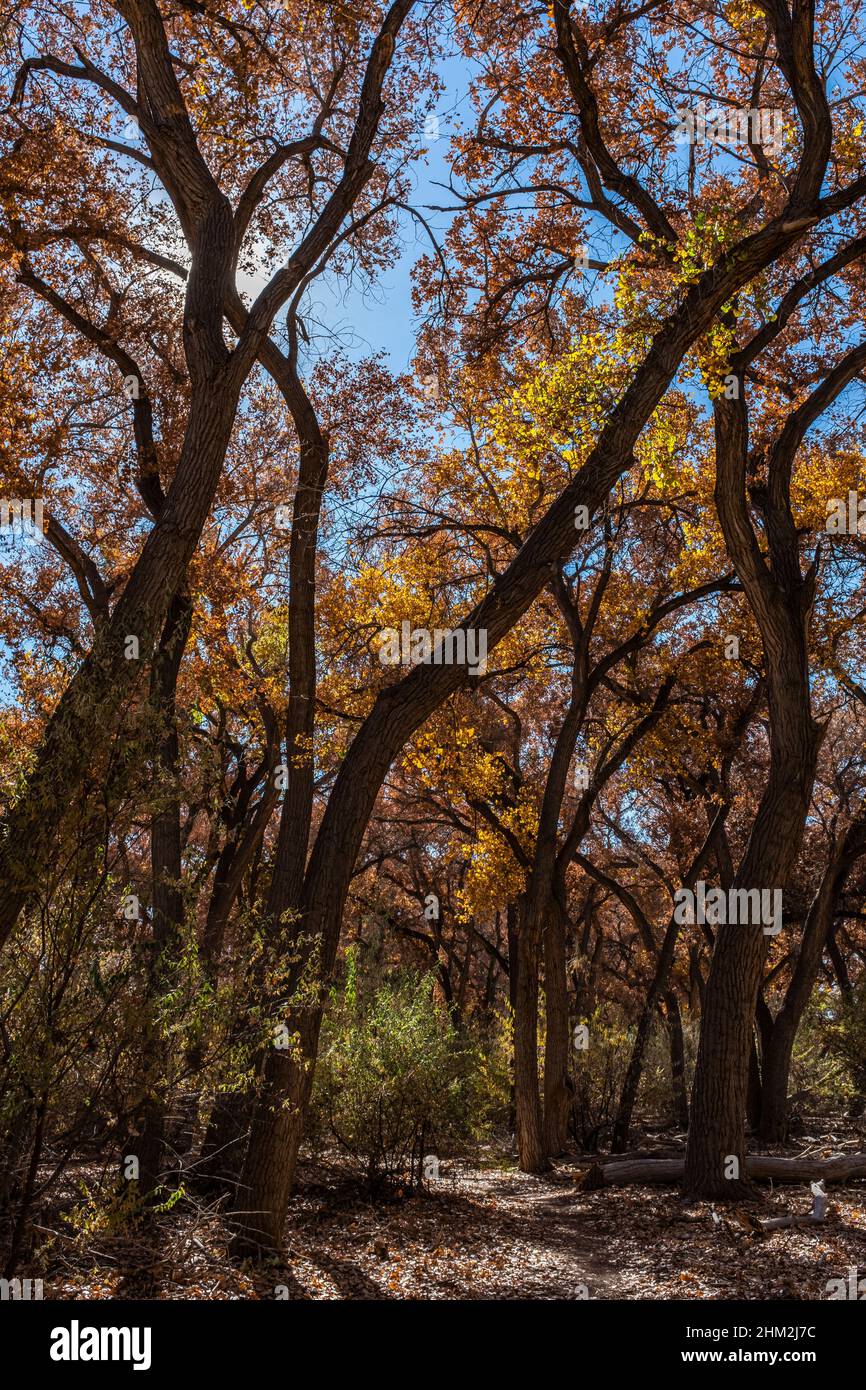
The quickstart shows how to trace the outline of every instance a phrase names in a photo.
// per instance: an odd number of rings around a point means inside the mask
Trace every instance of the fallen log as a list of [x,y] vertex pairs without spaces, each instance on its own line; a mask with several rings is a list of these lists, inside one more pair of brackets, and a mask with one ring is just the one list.
[[827,1217],[816,1215],[812,1212],[801,1214],[791,1214],[781,1217],[762,1220],[760,1224],[763,1231],[772,1231],[780,1229],[797,1228],[818,1224],[826,1224]]
[[[746,1157],[745,1171],[748,1178],[783,1183],[809,1182],[819,1179],[836,1183],[858,1178],[866,1178],[866,1151],[837,1155],[827,1158],[750,1155]],[[684,1177],[684,1158],[660,1158],[659,1159],[619,1160],[601,1164],[595,1162],[585,1173],[580,1184],[581,1190],[594,1190],[602,1187],[635,1184],[676,1184]]]

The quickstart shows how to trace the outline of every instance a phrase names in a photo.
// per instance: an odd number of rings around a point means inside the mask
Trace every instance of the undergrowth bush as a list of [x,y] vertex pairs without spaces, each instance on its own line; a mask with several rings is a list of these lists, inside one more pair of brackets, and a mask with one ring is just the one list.
[[[612,1130],[634,1044],[636,1029],[634,1024],[626,1022],[616,1009],[600,1007],[582,1020],[589,1028],[589,1046],[584,1050],[574,1050],[571,1075],[574,1087],[573,1106],[573,1135],[579,1148],[591,1153],[604,1146]],[[676,1122],[676,1109],[671,1076],[670,1043],[667,1029],[659,1018],[652,1023],[644,1057],[635,1115],[647,1122],[666,1124]],[[697,1024],[686,1018],[683,1029],[687,1076],[693,1070],[697,1033]]]
[[433,975],[405,971],[373,981],[359,981],[354,952],[349,952],[343,990],[333,992],[323,1029],[313,1102],[313,1130],[333,1138],[356,1163],[373,1194],[393,1180],[411,1188],[436,1175],[439,1159],[472,1151],[488,1133],[497,1105],[501,1104],[499,1068],[491,1065],[478,1032],[457,1025],[446,1007],[436,999]]

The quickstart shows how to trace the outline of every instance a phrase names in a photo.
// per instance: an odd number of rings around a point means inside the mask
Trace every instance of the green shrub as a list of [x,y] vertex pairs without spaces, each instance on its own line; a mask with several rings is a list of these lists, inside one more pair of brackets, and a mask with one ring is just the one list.
[[488,1128],[490,1082],[483,1049],[476,1035],[456,1027],[447,1009],[435,1000],[434,977],[406,971],[364,987],[358,983],[354,955],[350,953],[344,992],[334,995],[324,1024],[313,1101],[313,1121],[319,1132],[329,1135],[355,1160],[373,1193],[392,1179],[413,1187],[437,1172],[432,1163],[425,1174],[425,1158],[438,1159],[465,1151],[482,1139]]

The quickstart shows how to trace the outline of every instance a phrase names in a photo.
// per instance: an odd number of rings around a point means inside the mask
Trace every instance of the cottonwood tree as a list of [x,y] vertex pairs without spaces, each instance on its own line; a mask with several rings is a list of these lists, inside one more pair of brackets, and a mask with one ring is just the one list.
[[[153,0],[122,0],[123,26],[104,39],[115,66],[67,38],[29,45],[15,95],[32,104],[34,91],[94,91],[138,119],[151,161],[182,229],[188,265],[175,254],[166,274],[187,271],[182,332],[190,393],[179,457],[163,506],[112,613],[53,716],[28,788],[7,819],[3,874],[12,881],[1,919],[9,930],[79,778],[82,747],[92,755],[109,733],[135,679],[123,662],[120,638],[134,631],[148,660],[184,580],[210,507],[243,388],[256,360],[277,380],[299,439],[300,463],[292,539],[287,741],[292,775],[283,807],[265,915],[305,991],[288,1015],[296,1051],[266,1053],[235,1217],[239,1250],[278,1246],[310,1091],[324,987],[335,964],[344,905],[367,821],[390,764],[428,717],[473,678],[464,666],[420,667],[381,691],[348,748],[314,834],[312,761],[308,753],[315,688],[314,559],[329,443],[297,369],[301,311],[294,299],[330,254],[375,232],[393,186],[384,170],[400,161],[409,101],[396,89],[413,39],[399,37],[410,4],[392,6],[377,30],[342,11],[331,16],[338,51],[323,46],[325,75],[313,96],[322,122],[300,130],[299,104],[289,102],[290,126],[271,159],[244,167],[236,152],[237,111],[214,78],[232,71],[236,45],[255,57],[255,75],[238,106],[259,133],[271,113],[262,92],[282,91],[269,25],[287,37],[294,14],[255,10],[254,41],[234,13],[193,10],[165,21]],[[493,652],[583,538],[573,523],[579,506],[591,525],[617,480],[634,466],[635,447],[680,370],[717,381],[730,353],[729,306],[739,294],[742,314],[756,317],[765,298],[777,310],[783,289],[805,298],[830,259],[838,270],[860,255],[853,210],[866,190],[849,137],[850,110],[841,104],[835,132],[816,64],[839,16],[830,11],[818,34],[809,6],[729,23],[699,6],[673,18],[662,4],[634,17],[617,10],[589,21],[556,2],[552,21],[499,4],[459,23],[467,51],[492,55],[479,83],[485,111],[458,164],[475,212],[456,225],[445,263],[457,330],[442,349],[483,358],[493,390],[502,385],[503,334],[541,284],[556,286],[574,271],[573,231],[585,231],[589,214],[611,227],[621,331],[622,381],[571,459],[569,482],[533,525],[461,626],[484,629]],[[786,142],[772,153],[753,141],[733,171],[713,169],[711,150],[693,148],[677,177],[673,133],[684,86],[693,100],[712,90],[733,103],[779,100],[786,110]],[[232,279],[249,212],[276,175],[286,178],[312,220],[293,235],[290,259],[247,310]],[[716,61],[686,81],[677,57],[660,71],[658,55],[688,51],[694,18],[707,23]],[[476,211],[527,194],[538,213],[507,233],[526,248],[516,268],[498,219]],[[13,165],[49,151],[45,127],[38,122],[9,153]],[[215,34],[204,95],[196,89],[197,38]],[[24,219],[8,230],[17,255],[37,256]],[[275,313],[289,305],[285,351],[268,335]],[[489,263],[495,274],[470,312],[473,273]],[[289,49],[300,91],[307,72],[303,42]],[[566,191],[569,219],[547,198],[551,180]],[[514,157],[527,161],[525,187],[517,188],[507,172]],[[516,335],[515,350],[531,351],[542,339]],[[650,94],[639,52],[659,79]],[[383,117],[382,91],[395,103]]]
[[[722,321],[720,314],[732,297],[775,261],[794,250],[807,232],[854,206],[866,190],[866,182],[846,168],[839,186],[821,196],[830,153],[827,107],[814,65],[814,16],[805,8],[794,18],[774,15],[781,55],[778,66],[800,127],[771,199],[756,198],[753,185],[765,172],[752,164],[740,194],[726,191],[732,235],[723,245],[711,244],[683,278],[689,286],[678,290],[675,272],[666,318],[635,367],[629,383],[597,435],[577,461],[573,479],[528,536],[518,554],[463,625],[486,629],[490,651],[526,610],[545,582],[547,566],[575,548],[574,507],[585,505],[591,518],[629,463],[636,442],[690,348]],[[300,951],[298,977],[312,965],[316,978],[328,978],[335,961],[348,882],[366,822],[385,773],[399,749],[430,713],[469,677],[465,667],[420,667],[381,694],[346,754],[316,836],[297,905],[302,936],[316,945],[305,948],[295,933],[291,947]],[[299,1047],[295,1056],[269,1056],[242,1175],[243,1204],[238,1249],[278,1244],[309,1096],[322,1007],[315,1000],[292,1015]],[[566,6],[554,6],[558,46],[555,60],[543,46],[544,62],[557,61],[567,100],[587,147],[588,184],[615,186],[637,243],[645,232],[631,217],[644,218],[645,231],[670,247],[679,241],[670,218],[643,186],[624,176],[599,133],[598,101],[592,83],[600,83],[601,49],[593,54]],[[793,43],[798,58],[795,72],[786,59]],[[614,55],[615,44],[606,44],[604,54]],[[608,199],[604,193],[596,201],[603,208]]]
[[[797,452],[806,432],[866,365],[866,345],[858,344],[843,355],[764,446],[761,459],[751,458],[757,477],[751,491],[767,550],[762,553],[748,508],[746,482],[750,451],[748,396],[742,376],[737,400],[716,399],[716,501],[728,548],[760,629],[766,665],[771,766],[746,849],[731,886],[777,890],[787,887],[804,831],[824,728],[812,714],[808,630],[817,579],[817,554],[802,573],[800,545],[790,503],[791,475]],[[701,1040],[695,1076],[686,1181],[700,1191],[726,1192],[734,1157],[741,1172],[744,1164],[744,1126],[749,1042],[766,942],[761,924],[727,922],[719,926],[705,998]]]
[[[51,717],[28,786],[6,818],[2,846],[4,890],[0,921],[5,938],[29,895],[63,814],[81,783],[84,750],[93,759],[104,745],[142,668],[154,655],[172,602],[179,593],[214,497],[245,382],[258,358],[277,377],[296,425],[311,412],[292,354],[284,355],[267,336],[276,314],[297,297],[341,248],[363,243],[366,229],[390,197],[388,159],[404,144],[414,79],[404,69],[397,117],[384,121],[382,93],[411,0],[402,0],[363,24],[351,13],[321,11],[325,35],[298,26],[300,13],[262,11],[252,24],[242,7],[191,7],[167,18],[153,0],[94,6],[82,30],[60,10],[45,16],[24,11],[6,35],[7,70],[16,47],[22,54],[6,113],[6,151],[3,170],[8,254],[22,283],[66,318],[129,381],[139,469],[150,496],[153,524],[121,594]],[[74,278],[94,246],[185,280],[181,329],[188,393],[181,446],[170,478],[162,485],[150,382],[122,339],[116,305],[102,284],[101,320],[76,291]],[[247,313],[236,282],[239,261],[255,236],[285,237],[277,268]],[[313,530],[323,481],[324,445],[312,429],[303,439],[297,510]],[[130,236],[126,203],[148,205],[172,209],[173,256],[148,245],[148,217]],[[141,663],[125,659],[126,638],[137,639]],[[63,205],[63,191],[82,188],[71,209]],[[299,565],[311,548],[298,534]],[[122,140],[123,123],[141,140]],[[296,708],[309,704],[296,686]]]

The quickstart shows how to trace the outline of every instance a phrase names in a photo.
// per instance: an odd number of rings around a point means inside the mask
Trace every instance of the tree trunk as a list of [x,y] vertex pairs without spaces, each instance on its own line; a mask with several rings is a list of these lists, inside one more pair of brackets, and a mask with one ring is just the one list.
[[756,1038],[753,1030],[750,1041],[747,1091],[746,1114],[749,1129],[755,1132],[760,1120],[763,1085],[762,1069],[759,1061]]
[[293,1187],[298,1157],[314,1075],[314,1062],[321,1023],[322,1009],[307,1008],[302,1017],[294,1016],[291,1025],[300,1034],[297,1055],[270,1048],[264,1060],[262,1081],[256,1098],[246,1154],[230,1219],[235,1231],[231,1244],[232,1253],[236,1258],[255,1257],[280,1248],[288,1203]]
[[687,1129],[689,1121],[688,1103],[685,1070],[685,1051],[681,1013],[676,995],[672,990],[665,994],[666,1020],[669,1038],[671,1067],[671,1080],[674,1122],[681,1128]]
[[[745,483],[748,435],[745,399],[716,403],[716,501],[725,540],[759,626],[767,664],[770,735],[770,771],[736,882],[738,889],[784,889],[800,845],[811,796],[822,731],[811,716],[807,635],[808,618],[814,590],[814,577],[801,578],[797,535],[779,476],[790,463],[797,442],[784,435],[784,453],[771,453],[770,475],[774,482],[765,505],[773,573],[761,555],[746,508]],[[744,1130],[753,1026],[767,944],[761,923],[727,923],[718,927],[706,991],[693,1094],[685,1179],[688,1190],[706,1197],[734,1196],[744,1170]]]
[[761,1100],[758,1118],[758,1125],[761,1141],[767,1143],[784,1143],[788,1134],[788,1112],[787,1095],[790,1066],[797,1025],[790,1018],[779,1020],[774,1028],[770,1043],[764,1055]]
[[511,900],[507,905],[506,914],[506,929],[508,952],[508,986],[512,1050],[510,1062],[511,1083],[510,1087],[509,1126],[511,1134],[516,1134],[516,1095],[514,1079],[515,1064],[514,1059],[514,1049],[515,1045],[514,1034],[517,1012],[517,991],[519,971],[519,905]]
[[555,1157],[562,1153],[567,1145],[571,1095],[569,1080],[570,1037],[569,1031],[568,988],[566,964],[566,921],[553,902],[551,903],[544,938],[544,975],[546,1026],[544,1069],[544,1139],[548,1156]]
[[166,1147],[165,1097],[161,1092],[168,1068],[167,1052],[157,1019],[160,996],[170,980],[182,938],[184,907],[181,885],[182,861],[179,785],[179,741],[176,723],[176,685],[192,619],[193,604],[185,592],[173,598],[152,672],[151,703],[156,743],[153,790],[156,805],[151,819],[152,933],[148,964],[145,1034],[142,1047],[141,1072],[144,1084],[139,1135],[130,1143],[130,1152],[138,1158],[138,1199],[147,1200],[160,1186]]
[[249,811],[254,779],[250,779],[249,789],[245,788],[240,801],[229,820],[226,842],[217,859],[206,920],[201,936],[200,949],[203,966],[212,981],[218,976],[226,929],[246,875],[263,838],[265,830],[278,800],[278,791],[273,777],[278,741],[268,729],[268,744],[264,760],[266,781],[258,803],[250,818]]
[[544,1144],[538,1072],[538,1028],[540,937],[538,917],[524,904],[518,932],[518,973],[514,1030],[514,1066],[516,1123],[519,1166],[523,1172],[542,1173],[550,1168]]
[[[656,1008],[662,997],[673,1001],[679,1032],[679,1045],[682,1049],[682,1027],[678,1004],[674,993],[666,988],[673,964],[681,926],[673,912],[668,922],[651,984],[642,1010],[613,1128],[612,1152],[623,1152],[627,1147],[629,1130],[641,1078],[645,1053]],[[684,882],[693,883],[702,870],[704,863],[717,844],[728,814],[727,807],[721,806],[710,823],[706,836],[689,868]],[[684,1054],[682,1060],[682,1079],[678,1060],[675,1076],[672,1055],[672,1076],[677,1112],[684,1125],[688,1125],[688,1103],[685,1095]],[[643,934],[654,949],[649,923],[645,921]],[[682,1084],[682,1097],[677,1093]]]
[[[134,1156],[138,1162],[137,1202],[145,1205],[158,1194],[165,1165],[166,1137],[165,1104],[162,1095],[149,1094],[138,1109],[138,1133],[129,1140],[128,1153],[121,1156],[121,1175],[125,1179],[125,1160],[127,1156]],[[156,1080],[161,1050],[150,1041],[144,1059],[148,1069],[148,1074]]]
[[48,1091],[43,1091],[36,1109],[34,1133],[19,1205],[13,1223],[2,1277],[8,1279],[12,1277],[25,1246],[28,1224],[36,1186],[39,1165],[44,1145],[49,1095]]
[[669,920],[653,979],[642,1008],[630,1057],[620,1096],[612,1133],[612,1151],[617,1154],[627,1149],[629,1132],[643,1069],[645,1053],[657,1007],[665,989],[672,964],[680,928],[673,914]]

